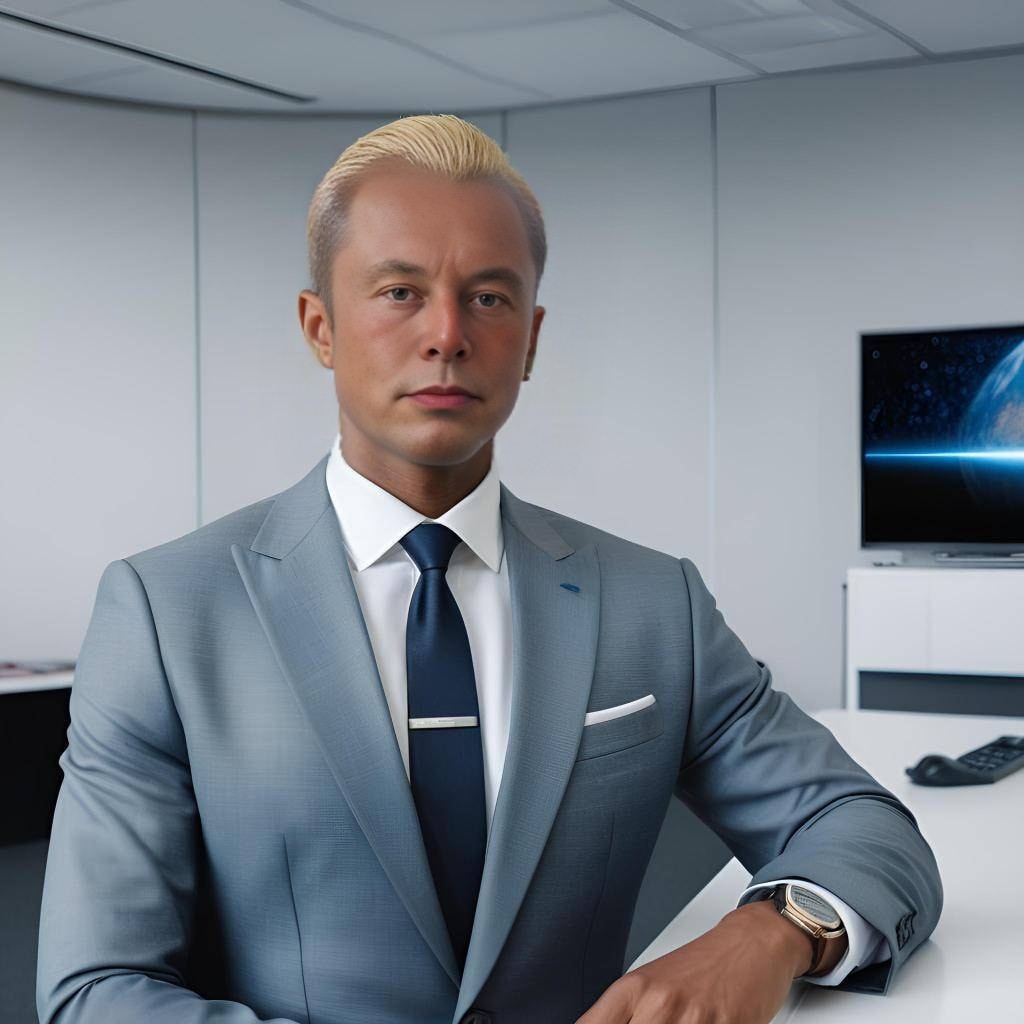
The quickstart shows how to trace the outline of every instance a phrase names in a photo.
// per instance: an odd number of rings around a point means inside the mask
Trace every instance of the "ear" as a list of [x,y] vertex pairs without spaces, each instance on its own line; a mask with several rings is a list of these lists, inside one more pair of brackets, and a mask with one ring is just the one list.
[[529,378],[536,352],[540,327],[545,315],[546,311],[545,307],[540,306],[536,306],[533,313],[530,337],[530,341],[524,371],[524,380]]
[[326,368],[333,368],[333,331],[326,306],[321,297],[311,290],[305,289],[300,292],[298,298],[298,313],[301,327],[306,341],[319,363]]

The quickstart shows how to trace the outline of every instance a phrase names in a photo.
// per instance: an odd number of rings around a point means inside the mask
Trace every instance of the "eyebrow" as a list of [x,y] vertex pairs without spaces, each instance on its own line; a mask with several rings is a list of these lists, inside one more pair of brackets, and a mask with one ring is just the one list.
[[[371,284],[383,277],[391,275],[406,275],[411,276],[428,274],[425,267],[399,259],[389,259],[373,264],[363,277],[367,284]],[[522,293],[526,292],[526,284],[521,275],[511,268],[503,266],[495,266],[479,270],[470,275],[469,280],[473,282],[496,281],[503,282],[510,287]]]

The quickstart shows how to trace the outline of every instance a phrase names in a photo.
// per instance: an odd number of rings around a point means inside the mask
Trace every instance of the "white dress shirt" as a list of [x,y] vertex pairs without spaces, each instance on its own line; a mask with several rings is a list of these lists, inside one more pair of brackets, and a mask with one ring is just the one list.
[[[428,518],[353,469],[342,456],[340,432],[334,439],[326,469],[326,485],[337,516],[349,564],[406,771],[409,775],[408,712],[405,638],[408,610],[421,571],[398,541],[423,521],[445,524],[465,542],[455,547],[445,577],[466,624],[476,682],[484,769],[487,828],[491,825],[508,742],[512,692],[512,610],[500,509],[499,477],[496,456],[480,485],[435,520]],[[830,975],[814,980],[817,984],[837,985],[852,969],[885,959],[890,955],[885,937],[840,899],[812,883],[799,883],[817,892],[837,910],[846,926],[850,949]],[[758,886],[746,889],[740,902],[755,890]]]
[[508,742],[511,711],[512,667],[512,631],[511,594],[504,554],[498,470],[495,459],[480,485],[435,520],[428,518],[350,467],[341,454],[339,433],[333,445],[326,469],[327,487],[339,521],[353,579],[408,777],[409,769],[406,639],[408,609],[421,572],[398,541],[423,521],[444,524],[461,538],[451,557],[445,577],[466,625],[476,682],[484,768],[487,827],[490,828]]

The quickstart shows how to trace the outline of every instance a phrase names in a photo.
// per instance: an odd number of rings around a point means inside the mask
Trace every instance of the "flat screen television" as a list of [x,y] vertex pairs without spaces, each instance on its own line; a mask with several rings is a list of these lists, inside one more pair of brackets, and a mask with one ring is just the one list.
[[955,550],[1004,552],[1024,550],[1024,325],[887,332],[861,333],[861,451],[862,547],[949,547]]

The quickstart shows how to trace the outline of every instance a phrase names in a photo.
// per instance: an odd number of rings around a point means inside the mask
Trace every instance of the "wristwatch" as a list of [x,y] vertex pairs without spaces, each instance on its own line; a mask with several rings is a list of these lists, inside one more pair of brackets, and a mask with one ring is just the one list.
[[770,898],[778,912],[807,933],[811,938],[814,948],[814,953],[810,967],[802,977],[822,976],[830,972],[840,960],[845,949],[844,939],[846,931],[840,916],[830,904],[812,891],[794,883],[780,883],[763,898]]

